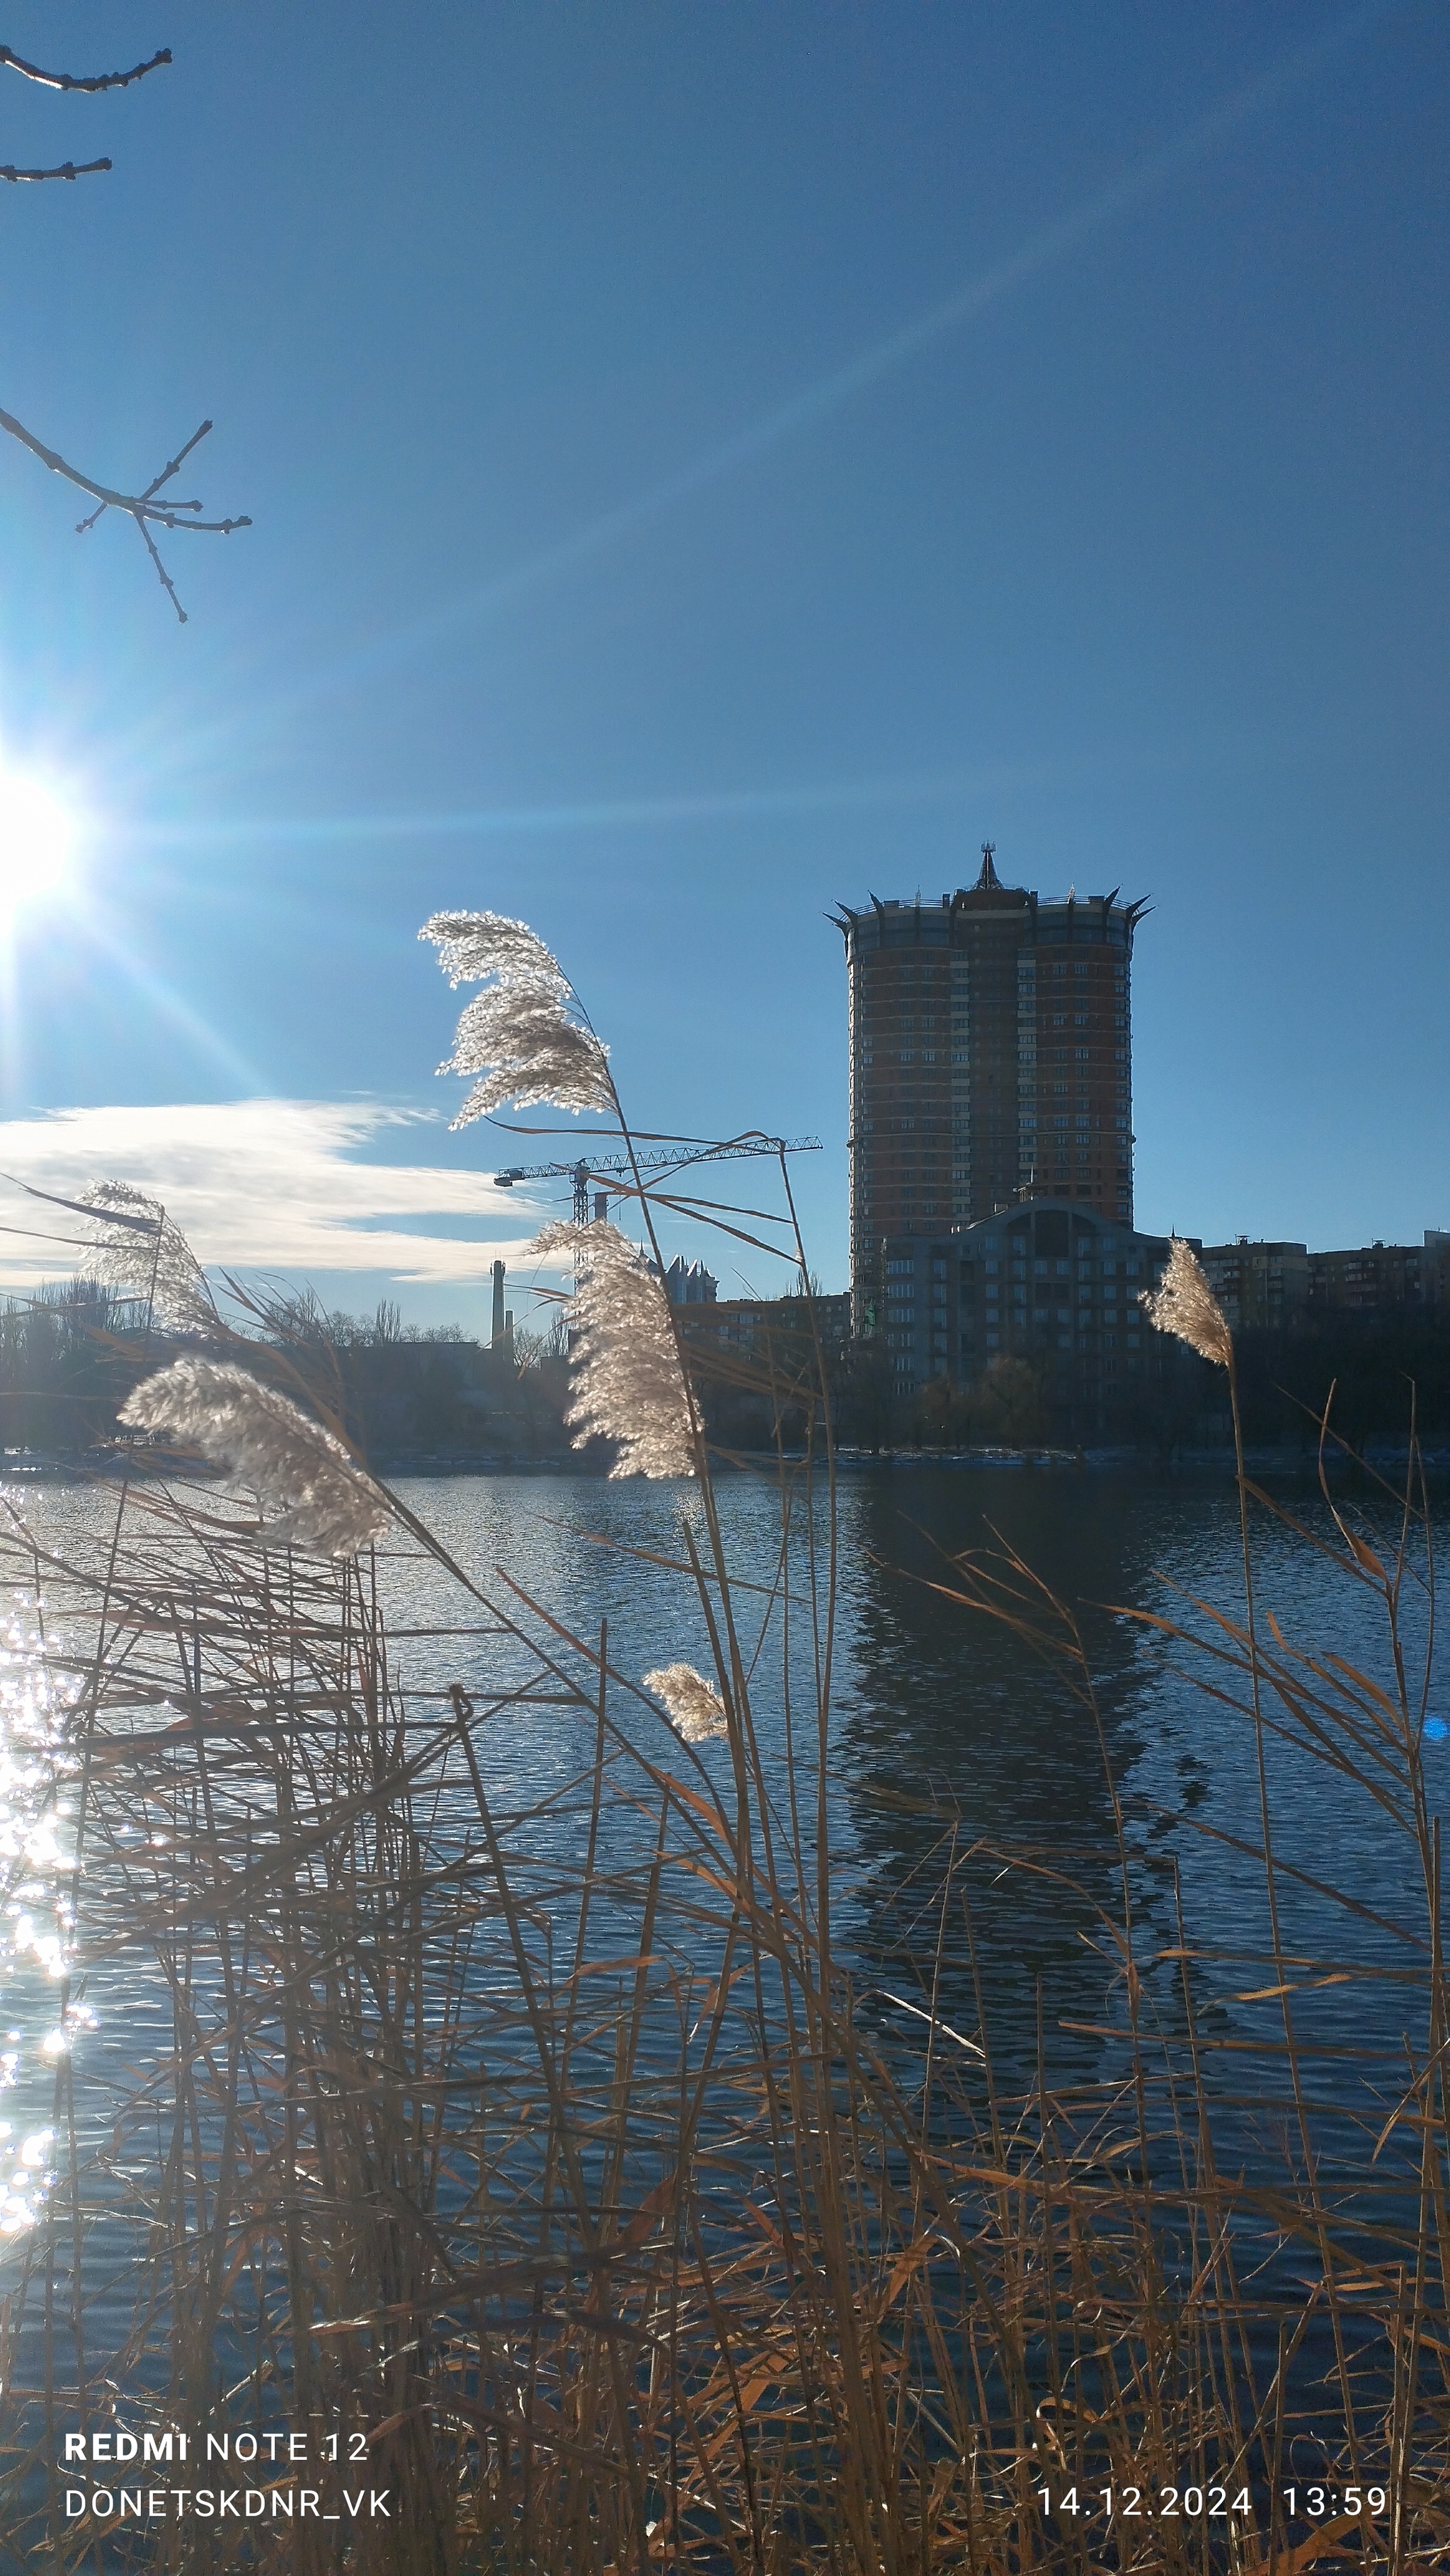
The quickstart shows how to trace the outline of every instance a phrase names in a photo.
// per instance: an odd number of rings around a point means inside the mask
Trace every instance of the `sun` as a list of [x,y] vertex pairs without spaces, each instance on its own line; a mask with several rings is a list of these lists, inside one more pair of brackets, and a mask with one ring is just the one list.
[[36,781],[0,768],[0,913],[9,914],[31,898],[54,890],[64,875],[73,837],[73,822],[60,802]]

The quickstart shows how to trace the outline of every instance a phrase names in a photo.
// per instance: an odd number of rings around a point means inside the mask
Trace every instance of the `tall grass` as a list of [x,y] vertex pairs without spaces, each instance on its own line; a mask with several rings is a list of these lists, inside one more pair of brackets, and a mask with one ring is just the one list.
[[[1263,1800],[1230,1839],[1261,1893],[1241,1923],[1195,1922],[1179,1877],[1170,1938],[1143,1895],[1136,1816],[1110,1776],[1118,1895],[1093,1907],[1102,1975],[1091,2078],[1055,2078],[1047,1991],[1036,2080],[1007,2080],[976,1936],[982,1882],[1068,1884],[1062,1855],[978,1840],[949,1800],[931,1808],[930,1930],[888,2033],[832,1914],[838,1857],[829,1847],[836,1545],[828,1402],[797,1337],[758,1385],[806,1441],[773,1461],[781,1540],[772,1574],[732,1566],[707,1454],[672,1564],[705,1636],[728,1739],[692,1748],[598,1634],[497,1569],[477,1581],[400,1500],[387,1546],[337,1569],[272,1549],[216,1484],[128,1476],[103,1538],[50,1543],[13,1518],[0,1533],[0,1578],[45,1601],[37,1658],[69,1700],[53,1776],[76,1813],[68,2009],[98,2009],[56,2064],[57,2169],[40,2225],[17,2242],[1,2327],[8,2451],[0,2524],[17,2565],[596,2576],[664,2567],[745,2575],[915,2576],[918,2570],[1412,2568],[1450,2550],[1445,1999],[1439,1831],[1422,1765],[1434,1567],[1421,1482],[1354,1519],[1332,1499],[1301,1522],[1244,1482],[1246,1600],[1123,1607],[1155,1629],[1251,1750]],[[185,2428],[189,2486],[254,2490],[254,2520],[122,2520],[122,2497],[160,2474],[87,2469],[110,2509],[67,2518],[64,2434]],[[1373,1806],[1404,1859],[1391,1893],[1337,1886],[1332,1849],[1311,1882],[1316,1920],[1340,1926],[1330,1956],[1300,1946],[1306,1873],[1279,1852],[1277,1801],[1315,1783]],[[1096,1719],[1093,1669],[1074,1615],[1010,1551],[941,1561],[968,1655],[978,1621],[1004,1622]],[[1378,1604],[1383,1644],[1370,1671],[1259,1613],[1252,1576],[1265,1523]],[[426,1566],[454,1604],[428,1633],[391,1634],[384,1607]],[[204,2444],[287,2430],[308,2456],[207,2467]],[[1384,2504],[1305,2510],[1312,2482]],[[975,1997],[970,2028],[942,2000],[964,1963]],[[1351,1984],[1353,2040],[1321,2007]],[[350,2519],[345,2497],[366,2488],[389,2510]]]

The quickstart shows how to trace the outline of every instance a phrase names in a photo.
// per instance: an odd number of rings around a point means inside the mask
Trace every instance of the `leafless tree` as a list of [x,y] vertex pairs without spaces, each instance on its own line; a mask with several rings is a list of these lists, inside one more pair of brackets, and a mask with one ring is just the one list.
[[[65,477],[95,500],[98,506],[77,524],[77,534],[89,532],[108,508],[127,514],[137,528],[180,622],[188,622],[174,585],[162,561],[152,531],[156,528],[192,533],[228,534],[252,524],[248,516],[206,520],[201,501],[157,498],[213,424],[207,419],[141,493],[123,493],[87,476],[46,445],[9,412],[0,407],[0,428],[17,440],[51,470]],[[59,92],[94,94],[130,86],[173,60],[170,50],[164,48],[129,70],[81,76],[52,71],[24,59],[7,46],[0,45],[0,68]],[[78,165],[70,161],[46,169],[0,165],[0,178],[13,184],[75,179],[109,171],[113,166],[108,156]]]

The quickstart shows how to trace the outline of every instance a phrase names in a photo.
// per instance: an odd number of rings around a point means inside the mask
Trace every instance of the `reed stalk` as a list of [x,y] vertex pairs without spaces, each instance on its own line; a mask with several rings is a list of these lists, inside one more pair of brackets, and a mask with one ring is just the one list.
[[[276,1546],[214,1481],[130,1476],[101,1540],[0,1526],[0,1580],[45,1596],[31,1659],[69,1710],[48,1748],[52,1795],[77,1800],[69,2044],[57,2061],[55,2176],[36,2227],[14,2240],[0,2333],[6,2442],[0,2533],[13,2566],[356,2572],[356,2576],[915,2575],[1120,2570],[1296,2576],[1313,2563],[1408,2572],[1450,2551],[1447,2074],[1440,1831],[1422,1760],[1434,1574],[1429,1497],[1418,1465],[1371,1529],[1324,1488],[1318,1517],[1293,1516],[1240,1473],[1245,1603],[1122,1604],[1252,1746],[1260,1812],[1241,1836],[1179,1820],[1259,1870],[1262,1923],[1198,1924],[1180,1871],[1168,1913],[1144,1888],[1142,1813],[1118,1783],[1078,1615],[1006,1548],[943,1559],[935,1584],[960,1609],[964,1654],[983,1620],[1009,1631],[1099,1729],[1115,1846],[1112,1887],[1065,1851],[981,1838],[954,1801],[894,1795],[923,1838],[920,1881],[898,1886],[899,1992],[842,1932],[830,1829],[837,1544],[827,1378],[805,1298],[806,1337],[754,1364],[777,1430],[770,1476],[782,1535],[769,1576],[732,1566],[701,1402],[689,1399],[697,1472],[673,1567],[708,1659],[692,1742],[597,1634],[499,1568],[475,1580],[399,1496],[378,1546],[335,1564]],[[982,1920],[1039,1888],[1092,1924],[1100,1978],[1085,2075],[1057,2071],[1061,2000],[1041,1990],[1036,2071],[1010,2071],[978,1942]],[[118,2468],[107,2514],[66,2517],[60,2439],[114,2428],[189,2435],[188,2484],[252,2489],[254,2519],[123,2521]],[[1295,1948],[1306,1874],[1275,1841],[1276,1800],[1313,1787],[1371,1806],[1405,1857],[1390,1896],[1312,1881],[1338,1932],[1333,1956]],[[1263,1535],[1315,1554],[1383,1623],[1374,1669],[1283,1632],[1254,1587]],[[394,1636],[387,1608],[424,1574],[450,1591],[432,1632]],[[1362,2503],[1291,2525],[1283,2492],[1315,2478]],[[288,2434],[308,2455],[207,2466],[205,2448]],[[1362,1992],[1351,2062],[1318,1999],[1350,1980]],[[953,1962],[973,1997],[969,2030],[945,2002]],[[1146,2509],[1093,2517],[1104,2487]],[[389,2509],[353,2518],[346,2499],[365,2488]],[[298,2518],[305,2487],[341,2519]]]

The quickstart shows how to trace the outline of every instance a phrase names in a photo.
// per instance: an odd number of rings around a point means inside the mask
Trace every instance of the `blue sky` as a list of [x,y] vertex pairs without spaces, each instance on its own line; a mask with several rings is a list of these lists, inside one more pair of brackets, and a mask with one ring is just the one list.
[[0,1165],[73,1184],[92,1160],[162,1188],[209,1258],[311,1270],[329,1301],[480,1323],[487,1261],[531,1222],[477,1179],[528,1148],[446,1125],[458,1086],[433,1079],[457,1009],[415,930],[440,905],[522,914],[555,947],[583,993],[642,1128],[820,1134],[798,1180],[813,1261],[829,1286],[845,1280],[845,994],[833,902],[969,882],[988,836],[1008,880],[1151,896],[1134,975],[1138,1220],[1204,1235],[1284,1233],[1322,1246],[1448,1225],[1445,955],[1447,16],[1435,0],[1395,6],[757,5],[750,1],[427,7],[5,0],[0,40],[77,72],[173,46],[174,66],[105,101],[0,83],[0,162],[113,156],[109,177],[0,192],[0,404],[100,478],[138,486],[210,415],[187,487],[253,529],[165,548],[191,620],[178,627],[132,530],[109,521],[77,540],[75,497],[0,439],[0,746],[87,817],[69,891],[16,912],[4,965]]

